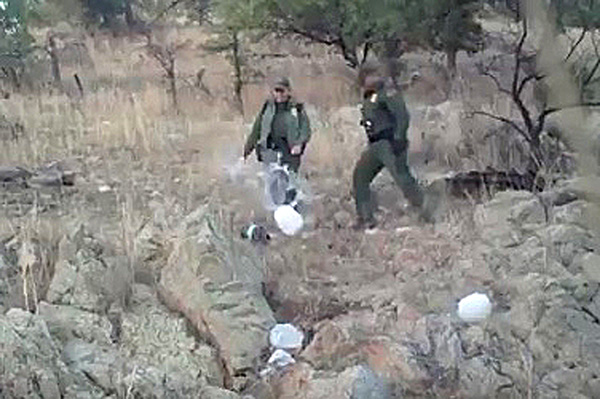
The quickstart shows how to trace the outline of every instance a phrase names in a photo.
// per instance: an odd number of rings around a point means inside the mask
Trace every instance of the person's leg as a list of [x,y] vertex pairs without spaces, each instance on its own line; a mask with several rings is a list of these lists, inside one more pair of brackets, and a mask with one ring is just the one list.
[[284,153],[282,161],[284,165],[288,165],[289,170],[297,174],[301,163],[301,155],[292,155],[292,154],[288,152],[288,154]]
[[420,208],[422,207],[424,199],[423,191],[409,169],[407,155],[407,151],[402,151],[394,155],[391,144],[386,141],[381,141],[377,143],[376,152],[381,161],[390,172],[395,181],[401,188],[406,199],[414,206]]
[[276,150],[281,153],[281,161],[282,165],[287,165],[290,171],[297,173],[299,169],[301,161],[301,154],[296,155],[292,155],[287,140],[280,138],[276,140],[275,139],[274,143]]
[[379,159],[372,147],[370,145],[362,154],[355,166],[353,174],[353,193],[355,198],[356,210],[360,222],[371,224],[375,222],[373,214],[374,212],[370,188],[370,183],[382,169],[384,165]]

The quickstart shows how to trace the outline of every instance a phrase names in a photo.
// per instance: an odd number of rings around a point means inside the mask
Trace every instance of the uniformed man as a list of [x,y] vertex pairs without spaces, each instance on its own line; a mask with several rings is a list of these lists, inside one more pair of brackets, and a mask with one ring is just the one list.
[[290,80],[284,77],[276,80],[272,88],[272,97],[264,103],[253,125],[251,133],[247,139],[244,149],[244,156],[245,160],[255,149],[259,161],[266,163],[276,162],[278,159],[292,171],[297,173],[301,162],[301,157],[311,136],[311,132],[309,120],[302,103],[297,102],[292,98]]
[[[368,146],[362,154],[355,167],[353,175],[353,188],[358,218],[355,228],[374,228],[377,224],[374,214],[374,206],[371,196],[370,183],[384,167],[388,169],[395,181],[401,188],[407,200],[415,207],[421,209],[424,202],[424,196],[423,191],[409,169],[407,157],[408,147],[407,131],[409,124],[409,114],[402,96],[400,92],[385,88],[385,80],[377,71],[371,71],[362,80],[363,100],[361,106],[362,117],[361,124],[365,129],[368,140]],[[427,220],[431,217],[422,211],[421,217]]]

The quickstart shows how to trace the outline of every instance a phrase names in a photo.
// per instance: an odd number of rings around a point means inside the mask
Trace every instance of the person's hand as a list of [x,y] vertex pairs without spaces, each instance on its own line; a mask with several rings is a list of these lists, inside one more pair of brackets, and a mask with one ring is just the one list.
[[299,155],[301,153],[302,149],[302,145],[296,145],[291,148],[291,154],[294,155]]

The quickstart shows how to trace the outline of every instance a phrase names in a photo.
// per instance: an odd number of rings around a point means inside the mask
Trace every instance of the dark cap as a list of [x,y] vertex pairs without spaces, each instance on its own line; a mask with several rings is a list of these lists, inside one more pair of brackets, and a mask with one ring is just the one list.
[[291,85],[290,80],[286,77],[280,77],[275,80],[273,87],[280,87],[288,89],[288,90],[291,89]]
[[383,77],[375,75],[370,75],[365,78],[363,82],[363,88],[366,90],[372,90],[377,91],[383,88],[385,84],[385,80]]

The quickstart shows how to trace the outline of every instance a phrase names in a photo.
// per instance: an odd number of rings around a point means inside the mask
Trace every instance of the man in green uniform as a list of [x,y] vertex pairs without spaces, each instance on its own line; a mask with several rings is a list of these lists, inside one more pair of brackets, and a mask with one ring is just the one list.
[[[400,92],[385,89],[385,81],[377,72],[372,72],[362,81],[363,99],[361,106],[362,117],[361,124],[365,129],[369,143],[356,165],[353,174],[353,188],[358,218],[357,228],[373,228],[377,225],[374,216],[374,207],[369,186],[372,181],[384,167],[388,169],[395,181],[402,189],[405,197],[414,207],[422,208],[424,201],[424,193],[410,171],[407,158],[408,146],[407,131],[409,124],[409,115],[404,101]],[[421,217],[428,220],[427,214],[422,213]]]
[[291,171],[297,173],[300,165],[302,155],[311,136],[309,120],[302,103],[296,102],[291,95],[291,85],[288,78],[279,78],[275,83],[272,90],[272,97],[265,102],[253,125],[251,133],[246,142],[244,149],[244,156],[245,160],[255,149],[258,160],[265,163],[276,162],[280,155],[282,164],[287,165]]

